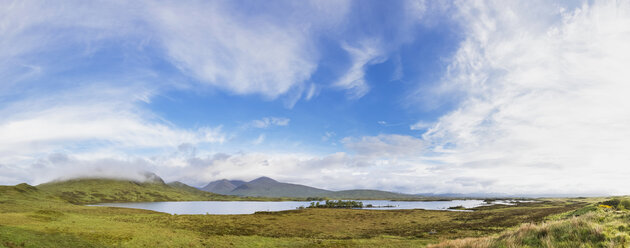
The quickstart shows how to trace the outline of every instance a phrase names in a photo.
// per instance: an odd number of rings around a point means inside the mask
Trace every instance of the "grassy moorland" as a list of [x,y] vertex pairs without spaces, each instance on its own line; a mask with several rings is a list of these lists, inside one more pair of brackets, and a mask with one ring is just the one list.
[[244,197],[223,195],[202,191],[182,183],[177,182],[166,184],[160,181],[156,182],[139,182],[126,180],[106,179],[91,178],[87,179],[76,179],[42,184],[35,187],[42,191],[58,197],[70,203],[77,204],[87,204],[111,202],[146,202],[169,201],[207,201],[211,200],[220,201],[239,201],[246,200],[250,201],[273,200],[287,200],[283,198]]
[[483,248],[524,247],[630,247],[630,213],[627,209],[630,205],[630,199],[621,199],[622,204],[606,205],[610,200],[601,204],[592,204],[586,207],[570,212],[549,216],[542,222],[535,223],[527,222],[515,228],[511,228],[499,234],[477,238],[468,238],[446,241],[439,244],[429,246],[436,248],[462,248],[466,247]]
[[[611,223],[602,225],[604,237],[595,236],[594,242],[612,242],[614,232],[627,233],[628,224],[619,225],[628,218],[612,209],[607,212],[599,207],[587,206],[598,200],[590,199],[550,199],[533,203],[523,203],[516,206],[495,206],[483,207],[471,212],[430,211],[426,210],[369,210],[317,208],[276,212],[264,212],[248,215],[173,215],[142,210],[104,207],[90,207],[72,204],[55,190],[23,184],[15,186],[0,186],[0,247],[354,247],[416,247],[464,238],[480,238],[484,240],[506,240],[511,233],[520,232],[518,226],[524,223],[538,223],[555,218],[547,224],[552,231],[554,223],[574,223],[573,214],[583,216],[585,222]],[[439,247],[477,247],[464,245],[458,246],[443,242]],[[579,228],[579,234],[590,238],[590,233],[582,234]],[[496,247],[508,247],[497,243]]]

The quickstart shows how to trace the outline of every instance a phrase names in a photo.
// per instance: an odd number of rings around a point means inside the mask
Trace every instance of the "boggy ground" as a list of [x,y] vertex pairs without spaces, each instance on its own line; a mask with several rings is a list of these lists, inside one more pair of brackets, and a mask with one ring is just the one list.
[[424,210],[366,210],[344,209],[309,209],[247,215],[224,216],[214,215],[202,216],[198,215],[170,216],[150,220],[164,225],[191,230],[195,230],[207,235],[254,235],[270,237],[293,237],[327,239],[339,239],[372,238],[383,235],[434,240],[433,239],[466,237],[484,235],[525,222],[539,221],[546,216],[576,209],[584,204],[575,202],[552,201],[539,203],[530,203],[512,207],[500,206],[472,212],[459,212]]
[[547,216],[563,213],[584,207],[587,203],[583,200],[558,199],[512,206],[494,206],[481,208],[473,212],[460,212],[417,210],[363,210],[341,209],[306,209],[270,213],[266,212],[249,215],[172,215],[142,210],[102,207],[89,207],[74,205],[33,188],[2,188],[0,192],[0,247],[314,247],[416,247],[451,239],[492,235],[523,223],[540,222]]
[[516,228],[511,228],[498,234],[485,237],[459,239],[444,241],[436,245],[429,245],[433,248],[491,248],[514,247],[542,247],[549,248],[598,247],[621,248],[630,247],[630,212],[625,208],[618,208],[605,205],[594,204],[571,212],[547,217],[545,222],[537,223],[525,223]]

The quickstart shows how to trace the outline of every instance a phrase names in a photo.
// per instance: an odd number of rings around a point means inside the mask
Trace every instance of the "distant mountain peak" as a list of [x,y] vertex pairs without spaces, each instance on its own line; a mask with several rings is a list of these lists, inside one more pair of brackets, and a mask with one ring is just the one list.
[[279,182],[271,178],[264,176],[263,176],[248,182],[251,183],[277,183]]
[[234,180],[222,179],[220,180],[212,181],[202,188],[200,189],[202,190],[221,194],[225,194],[230,192],[236,188],[244,184],[245,184],[245,182],[240,180]]

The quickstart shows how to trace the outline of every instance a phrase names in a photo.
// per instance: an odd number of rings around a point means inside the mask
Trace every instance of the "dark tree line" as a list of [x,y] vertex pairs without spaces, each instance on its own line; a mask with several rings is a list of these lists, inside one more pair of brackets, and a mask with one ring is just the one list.
[[363,208],[363,203],[359,201],[348,201],[338,200],[336,201],[332,200],[326,200],[324,204],[322,204],[319,202],[311,202],[309,208]]

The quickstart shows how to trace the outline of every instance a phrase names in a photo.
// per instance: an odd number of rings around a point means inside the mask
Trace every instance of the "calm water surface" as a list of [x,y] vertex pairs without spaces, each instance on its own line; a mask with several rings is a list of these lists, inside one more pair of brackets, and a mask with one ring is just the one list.
[[[218,214],[222,215],[229,214],[251,214],[260,211],[275,211],[292,210],[302,206],[306,207],[310,205],[310,201],[285,201],[281,202],[247,201],[191,201],[189,202],[152,202],[130,203],[106,203],[89,206],[102,206],[132,208],[143,209],[174,214]],[[385,206],[389,205],[394,207],[378,208],[379,207],[363,209],[384,210],[409,209],[446,210],[451,207],[460,205],[469,208],[486,205],[482,200],[464,200],[442,201],[398,201],[376,200],[360,200],[365,205],[371,204],[374,206]],[[496,204],[510,204],[507,202],[493,202]]]

